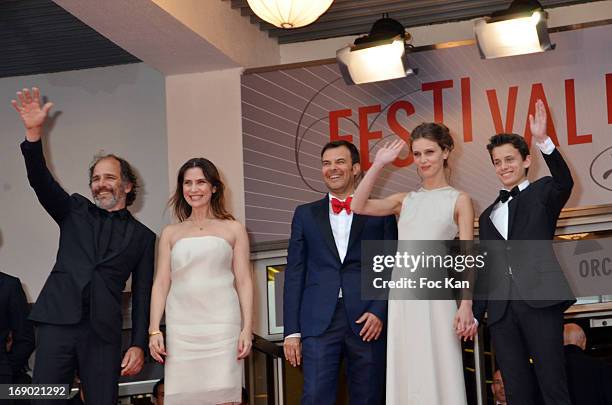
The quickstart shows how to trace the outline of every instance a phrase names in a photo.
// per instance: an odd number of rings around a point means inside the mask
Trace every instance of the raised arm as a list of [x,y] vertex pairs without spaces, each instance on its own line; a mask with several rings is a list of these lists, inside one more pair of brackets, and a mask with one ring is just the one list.
[[17,92],[17,100],[12,100],[11,103],[22,119],[26,132],[26,139],[30,142],[38,142],[41,138],[42,128],[48,114],[53,105],[50,101],[41,107],[40,102],[40,93],[38,88],[34,87],[31,92],[26,88]]
[[252,333],[253,325],[253,281],[250,263],[250,253],[248,236],[245,227],[238,222],[233,222],[232,225],[235,229],[236,238],[234,246],[233,269],[236,280],[236,287],[239,299],[242,317],[242,329],[239,337],[238,348],[238,359],[245,358],[250,353],[253,337]]
[[545,108],[542,100],[537,100],[536,105],[535,117],[529,114],[530,128],[537,146],[541,151],[545,161],[550,171],[552,178],[551,184],[552,188],[551,192],[548,196],[548,203],[560,210],[565,204],[569,198],[574,184],[570,169],[550,138],[547,134],[547,117]]
[[397,140],[383,146],[378,150],[373,164],[364,177],[355,191],[351,204],[351,210],[358,214],[376,216],[399,215],[402,202],[406,194],[402,193],[393,194],[383,199],[370,199],[369,197],[376,182],[384,166],[394,161],[398,156],[402,148],[407,144],[402,140]]
[[29,183],[33,188],[40,202],[48,213],[59,223],[67,213],[69,209],[69,196],[55,180],[47,168],[43,153],[41,141],[42,128],[49,111],[54,104],[48,103],[41,107],[39,90],[33,87],[32,91],[25,89],[17,93],[17,100],[12,100],[12,105],[19,114],[25,128],[25,141],[20,145],[25,161]]

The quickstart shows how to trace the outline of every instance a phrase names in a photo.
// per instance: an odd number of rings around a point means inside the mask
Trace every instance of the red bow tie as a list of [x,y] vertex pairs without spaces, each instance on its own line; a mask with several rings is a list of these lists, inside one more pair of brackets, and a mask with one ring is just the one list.
[[352,200],[352,197],[348,197],[345,201],[340,201],[340,200],[336,198],[332,198],[331,200],[332,210],[334,214],[340,214],[343,209],[350,215],[351,213],[350,205]]

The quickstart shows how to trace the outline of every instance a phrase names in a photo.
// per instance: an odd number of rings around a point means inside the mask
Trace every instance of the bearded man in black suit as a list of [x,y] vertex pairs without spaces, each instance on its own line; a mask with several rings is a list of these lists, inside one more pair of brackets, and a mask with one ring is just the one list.
[[[39,89],[23,89],[12,103],[25,125],[25,139],[21,145],[29,182],[42,206],[59,226],[60,238],[56,262],[29,316],[38,326],[38,332],[33,382],[40,384],[71,384],[77,368],[83,385],[87,403],[105,405],[117,403],[119,375],[131,375],[139,373],[144,362],[144,350],[147,346],[150,297],[153,273],[155,234],[132,216],[126,207],[132,204],[136,196],[137,180],[129,163],[113,154],[96,158],[89,171],[90,188],[95,204],[80,194],[69,194],[60,186],[46,166],[41,140],[42,128],[52,104],[41,106]],[[130,275],[132,276],[132,338],[130,347],[122,358],[121,349],[122,316],[121,309],[122,292]],[[58,404],[58,400],[49,400],[50,404]]]

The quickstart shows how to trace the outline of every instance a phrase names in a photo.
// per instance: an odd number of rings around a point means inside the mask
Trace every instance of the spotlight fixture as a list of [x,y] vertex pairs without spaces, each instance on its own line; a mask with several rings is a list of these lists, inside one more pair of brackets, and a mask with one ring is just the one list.
[[326,12],[333,2],[333,0],[247,0],[248,4],[254,13],[263,20],[280,28],[291,29],[305,26],[310,24],[317,20],[322,14]]
[[406,32],[402,24],[384,14],[382,18],[374,23],[369,34],[356,39],[352,45],[339,49],[336,54],[337,62],[341,73],[346,83],[350,85],[381,81],[405,77],[416,72],[408,66],[407,55],[409,46],[407,42],[411,36]]
[[537,0],[514,0],[508,9],[494,13],[490,16],[476,21],[474,27],[477,44],[482,58],[487,59],[548,51],[554,49],[555,45],[550,42],[547,26],[547,14]]

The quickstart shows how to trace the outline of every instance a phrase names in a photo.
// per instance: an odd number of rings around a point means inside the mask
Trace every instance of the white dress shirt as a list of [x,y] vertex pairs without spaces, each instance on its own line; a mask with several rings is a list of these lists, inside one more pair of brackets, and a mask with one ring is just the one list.
[[[504,239],[508,240],[508,226],[509,202],[514,198],[511,196],[506,202],[499,201],[493,208],[490,215],[490,219],[498,231]],[[555,150],[555,146],[551,139],[547,138],[543,143],[535,143],[544,154],[550,154]],[[526,179],[517,186],[522,193],[522,191],[529,186],[530,182]]]
[[[353,211],[349,214],[343,209],[340,213],[336,214],[333,212],[331,202],[332,198],[336,198],[343,203],[346,200],[335,197],[330,193],[328,194],[329,206],[329,219],[336,246],[341,262],[344,262],[347,252],[353,216]],[[338,297],[342,299],[342,290],[340,287]]]
[[353,216],[353,211],[349,214],[344,210],[337,214],[334,214],[331,204],[331,199],[336,198],[344,203],[345,200],[334,197],[330,192],[329,197],[329,216],[330,224],[337,249],[341,262],[343,262],[347,252]]

